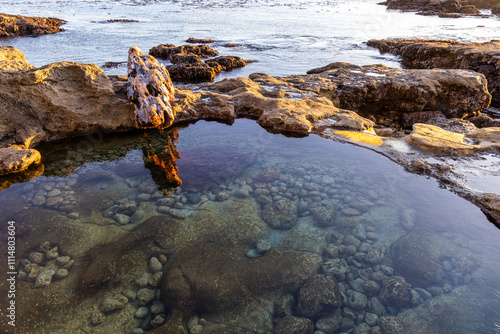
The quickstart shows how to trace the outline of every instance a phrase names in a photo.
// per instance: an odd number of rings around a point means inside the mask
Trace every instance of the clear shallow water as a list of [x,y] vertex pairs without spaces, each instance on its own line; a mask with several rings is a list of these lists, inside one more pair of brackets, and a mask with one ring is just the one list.
[[[175,278],[177,265],[191,284],[207,288],[187,297],[197,302],[196,315],[205,319],[205,333],[219,323],[234,326],[234,317],[243,317],[245,326],[271,332],[273,312],[266,317],[256,316],[283,295],[292,295],[297,303],[301,284],[291,284],[290,280],[304,271],[326,273],[334,262],[340,266],[334,274],[343,295],[341,308],[333,307],[309,318],[315,323],[326,316],[360,316],[359,325],[366,322],[365,313],[380,312],[380,307],[355,305],[353,294],[362,292],[372,303],[374,297],[381,298],[384,312],[400,316],[408,333],[494,333],[500,321],[497,277],[500,273],[498,231],[475,206],[439,187],[435,181],[409,173],[378,154],[350,145],[329,141],[319,137],[291,138],[268,133],[254,122],[242,119],[231,125],[202,122],[177,130],[106,136],[97,133],[74,141],[41,147],[45,168],[43,175],[29,182],[14,185],[0,193],[3,219],[16,221],[18,260],[30,257],[44,241],[75,261],[66,278],[55,279],[45,288],[33,288],[34,283],[18,277],[17,314],[24,321],[18,325],[21,333],[62,333],[83,331],[129,333],[136,327],[152,328],[133,316],[142,302],[136,299],[126,303],[122,309],[107,312],[103,324],[92,326],[88,323],[89,316],[106,298],[130,291],[141,294],[138,278],[155,273],[147,264],[151,256],[168,255],[162,270],[167,277],[161,285],[149,282],[145,289],[160,290],[159,299],[172,308],[177,308]],[[413,305],[398,306],[383,298],[380,291],[362,287],[365,280],[383,285],[383,277],[403,276],[417,294]],[[257,318],[245,318],[248,314],[238,309],[207,309],[206,305],[227,303],[225,296],[240,302],[240,290],[262,301],[249,307]],[[248,259],[245,255],[260,240],[269,243],[271,249],[258,259]],[[367,260],[371,248],[386,251],[380,260]],[[235,280],[246,287],[225,290]],[[285,221],[294,221],[288,228],[275,228]],[[320,268],[310,265],[314,258],[320,260]],[[256,291],[251,282],[261,281]],[[3,222],[2,237],[7,232]],[[144,305],[152,308],[152,300]]]
[[[222,75],[217,78],[244,76],[257,72],[265,72],[272,75],[286,75],[303,73],[310,69],[338,61],[354,63],[360,65],[379,63],[399,67],[397,59],[390,55],[380,55],[377,50],[367,47],[363,42],[373,38],[425,38],[456,39],[464,41],[485,41],[500,37],[500,19],[496,18],[483,19],[477,18],[444,19],[386,10],[384,6],[377,5],[375,1],[316,1],[311,3],[302,1],[126,1],[0,1],[3,13],[60,17],[68,21],[64,32],[48,36],[2,40],[0,43],[17,47],[25,53],[28,61],[37,66],[57,61],[73,61],[96,64],[100,66],[109,61],[117,62],[126,61],[129,46],[136,45],[146,52],[154,46],[165,43],[180,45],[189,37],[210,38],[219,41],[214,46],[223,55],[233,55],[258,61],[240,69]],[[107,23],[107,19],[133,19],[140,22],[124,23]],[[110,74],[125,74],[126,68],[106,70]],[[242,45],[236,48],[226,48],[221,46],[228,42]]]

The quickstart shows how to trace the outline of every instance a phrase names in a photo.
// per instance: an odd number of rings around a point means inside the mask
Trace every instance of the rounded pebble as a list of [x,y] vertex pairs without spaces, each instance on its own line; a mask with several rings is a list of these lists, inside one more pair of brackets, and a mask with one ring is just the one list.
[[159,261],[157,257],[152,257],[149,262],[149,266],[148,267],[151,272],[154,273],[158,272],[162,270],[162,265],[160,261]]
[[139,308],[138,308],[134,314],[134,317],[141,319],[145,318],[149,312],[149,309],[147,307],[143,306]]

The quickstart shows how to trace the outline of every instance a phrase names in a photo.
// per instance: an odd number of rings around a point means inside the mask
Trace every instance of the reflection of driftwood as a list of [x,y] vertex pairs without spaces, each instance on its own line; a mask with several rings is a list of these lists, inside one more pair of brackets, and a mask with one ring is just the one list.
[[128,64],[128,81],[127,96],[135,105],[135,118],[138,126],[143,127],[155,127],[162,128],[170,126],[174,122],[175,113],[169,104],[175,100],[174,93],[174,89],[169,74],[164,65],[158,62],[154,57],[143,54],[139,48],[134,46],[129,49]]
[[179,178],[178,171],[175,161],[181,157],[176,148],[175,143],[178,139],[178,132],[173,130],[165,139],[164,146],[159,147],[154,147],[151,145],[147,148],[143,149],[143,158],[145,167],[149,169],[152,177],[158,188],[160,191],[171,189],[181,185],[182,183],[181,179]]

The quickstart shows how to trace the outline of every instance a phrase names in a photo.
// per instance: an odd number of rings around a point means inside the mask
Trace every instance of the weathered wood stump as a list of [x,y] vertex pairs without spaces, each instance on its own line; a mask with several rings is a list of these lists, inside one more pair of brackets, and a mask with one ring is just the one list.
[[138,126],[146,128],[152,127],[163,128],[170,126],[174,122],[175,112],[171,109],[170,102],[175,102],[174,89],[170,76],[165,66],[157,61],[154,57],[144,54],[138,47],[132,46],[129,51],[128,61],[127,65],[128,69],[128,76],[127,97],[135,104],[135,119]]

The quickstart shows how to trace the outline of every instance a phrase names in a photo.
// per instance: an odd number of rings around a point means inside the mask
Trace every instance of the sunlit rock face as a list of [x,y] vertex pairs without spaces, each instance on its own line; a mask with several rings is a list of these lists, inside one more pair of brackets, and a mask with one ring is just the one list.
[[59,27],[66,21],[60,19],[54,18],[30,17],[15,15],[4,14],[0,13],[0,37],[28,36],[31,35],[36,36],[64,31],[65,30]]
[[14,143],[32,147],[40,142],[57,140],[88,133],[101,129],[116,131],[134,129],[133,109],[129,102],[116,97],[110,80],[99,67],[93,64],[84,64],[72,62],[59,62],[35,68],[28,64],[20,51],[2,47],[0,51],[0,67],[5,70],[0,72],[0,141],[3,146]]
[[377,48],[382,52],[388,52],[401,56],[402,63],[406,68],[427,69],[437,68],[460,69],[469,69],[475,71],[484,75],[488,82],[488,89],[492,96],[492,101],[496,104],[500,103],[500,42],[493,40],[489,42],[481,43],[460,43],[454,40],[436,40],[414,39],[396,39],[392,40],[370,40],[366,44]]
[[162,128],[170,126],[174,122],[175,113],[171,108],[170,103],[175,101],[174,90],[169,74],[164,65],[158,62],[154,57],[143,54],[139,48],[134,46],[130,48],[127,66],[128,68],[128,78],[127,97],[135,104],[135,119],[138,126],[147,128],[152,127]]

